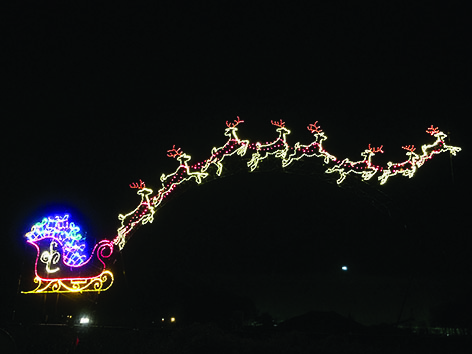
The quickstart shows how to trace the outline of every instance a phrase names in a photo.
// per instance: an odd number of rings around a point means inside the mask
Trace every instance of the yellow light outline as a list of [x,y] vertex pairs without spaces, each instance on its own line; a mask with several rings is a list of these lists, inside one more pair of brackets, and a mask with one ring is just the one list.
[[289,149],[290,148],[286,140],[286,136],[292,132],[285,127],[285,123],[280,120],[280,122],[271,121],[272,125],[277,126],[276,132],[280,134],[273,142],[267,142],[263,144],[258,142],[254,145],[256,152],[252,154],[250,161],[247,162],[247,166],[249,167],[251,172],[258,168],[260,162],[272,155],[275,155],[276,158],[280,158],[284,160]]
[[371,148],[369,143],[369,148],[364,150],[364,152],[360,155],[365,158],[360,161],[356,161],[354,162],[347,158],[343,160],[333,167],[326,170],[325,173],[333,173],[337,172],[340,174],[340,178],[337,180],[337,184],[341,184],[350,173],[360,174],[362,179],[362,180],[366,181],[371,179],[381,168],[378,166],[372,164],[371,160],[373,156],[375,156],[376,152],[383,152],[380,147],[378,151],[375,151],[375,148]]
[[[323,131],[317,126],[318,120],[314,124],[310,124],[307,128],[309,130],[314,134],[315,140],[308,145],[304,145],[299,142],[295,143],[293,153],[284,158],[282,162],[282,167],[288,167],[292,162],[297,161],[305,157],[324,157],[324,163],[327,164],[331,161],[336,161],[336,157],[330,154],[324,149],[322,145],[323,141],[327,140],[327,137]],[[311,153],[307,152],[316,147],[318,152],[317,154],[316,150]]]
[[55,279],[44,279],[38,276],[35,277],[34,282],[38,284],[35,290],[23,292],[21,293],[25,294],[52,293],[71,293],[94,292],[99,292],[108,290],[112,285],[114,281],[113,273],[108,270],[104,270],[97,276],[85,278],[71,278],[65,279],[61,278]]
[[[334,163],[334,166],[327,166],[325,173],[339,173],[338,184],[342,183],[350,173],[359,175],[363,181],[371,180],[379,171],[381,175],[377,178],[382,186],[391,177],[398,174],[411,178],[424,163],[435,155],[449,151],[454,157],[462,148],[446,145],[444,141],[447,135],[432,126],[425,131],[437,139],[431,144],[424,144],[421,148],[422,154],[418,155],[408,145],[407,150],[407,160],[398,163],[388,162],[386,167],[379,166],[372,163],[372,158],[378,152],[382,152],[381,147],[377,149],[370,146],[360,154],[364,159],[357,161],[352,161],[347,158],[340,160],[323,148],[322,144],[327,138],[324,132],[318,127],[316,122],[307,127],[313,134],[315,140],[309,144],[295,143],[293,150],[289,155],[290,146],[287,142],[287,135],[291,133],[282,120],[278,122],[271,121],[272,125],[277,126],[278,138],[271,142],[262,143],[258,142],[252,143],[248,140],[242,140],[238,137],[236,125],[243,122],[239,118],[232,123],[227,123],[224,135],[229,138],[223,146],[212,148],[210,157],[202,162],[189,166],[190,156],[173,147],[171,157],[176,157],[180,164],[174,172],[166,175],[162,174],[160,178],[162,185],[154,197],[152,189],[146,188],[143,182],[133,184],[133,188],[140,188],[141,201],[137,208],[124,215],[120,214],[121,225],[114,241],[121,251],[132,231],[144,224],[153,222],[154,214],[161,204],[175,189],[178,185],[193,179],[198,185],[211,174],[210,166],[216,166],[215,176],[221,176],[223,168],[223,160],[227,157],[235,155],[245,156],[248,150],[255,150],[246,165],[252,173],[261,162],[270,156],[282,159],[282,167],[286,167],[303,158],[322,157],[326,165]],[[237,149],[233,148],[234,144],[239,145]],[[132,222],[126,223],[129,218]],[[175,177],[175,182],[171,181]]]
[[[388,168],[384,169],[382,175],[378,178],[381,185],[385,184],[390,177],[400,174],[406,177],[412,178],[419,167],[420,168],[427,160],[429,160],[435,155],[449,151],[451,155],[456,156],[456,154],[462,150],[461,148],[445,144],[445,140],[447,136],[445,133],[432,126],[425,131],[436,138],[436,139],[432,144],[424,144],[421,148],[423,154],[419,155],[414,152],[408,149],[408,147],[402,147],[409,151],[405,154],[408,156],[408,160],[398,163],[388,162],[387,164]],[[408,165],[411,167],[404,167]]]
[[[245,155],[249,144],[249,140],[242,140],[238,137],[237,133],[238,129],[236,127],[238,124],[243,122],[237,116],[238,120],[235,120],[233,124],[226,122],[227,126],[224,135],[229,138],[225,145],[218,147],[212,147],[212,155],[206,160],[202,169],[202,172],[206,172],[213,163],[217,168],[216,175],[221,177],[223,166],[222,162],[226,156],[227,157],[234,155],[236,153],[241,157]],[[233,150],[228,153],[224,153],[220,156],[218,153],[222,152],[235,145],[242,145],[238,148]]]

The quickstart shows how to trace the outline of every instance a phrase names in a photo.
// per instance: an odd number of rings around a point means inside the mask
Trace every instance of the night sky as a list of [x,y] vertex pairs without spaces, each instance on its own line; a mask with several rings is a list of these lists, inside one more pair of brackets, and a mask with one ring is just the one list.
[[[270,121],[282,119],[290,130],[289,144],[312,142],[306,126],[317,121],[329,138],[323,145],[331,153],[357,160],[368,144],[383,146],[384,155],[373,157],[379,163],[404,159],[403,145],[432,142],[425,129],[433,125],[450,134],[450,144],[463,149],[453,160],[445,153],[432,159],[411,179],[395,176],[383,187],[375,181],[364,183],[351,175],[341,188],[317,166],[302,161],[289,171],[274,167],[252,174],[241,171],[185,191],[174,198],[157,213],[153,224],[143,226],[131,239],[111,269],[118,275],[114,287],[99,297],[99,305],[112,311],[126,303],[138,314],[158,317],[162,311],[179,311],[211,307],[226,295],[249,299],[262,311],[282,319],[313,310],[333,310],[367,324],[390,322],[413,317],[419,322],[428,318],[433,306],[470,298],[470,199],[468,154],[470,117],[470,29],[465,10],[448,3],[440,7],[407,2],[361,5],[355,2],[305,5],[245,4],[217,6],[176,3],[172,5],[92,7],[76,2],[10,8],[4,47],[2,158],[4,239],[3,274],[8,304],[17,304],[18,279],[21,274],[20,291],[32,288],[33,269],[25,269],[33,253],[25,245],[23,235],[47,213],[69,211],[93,241],[114,237],[119,224],[118,214],[130,212],[141,200],[128,185],[141,179],[157,192],[161,173],[173,173],[178,163],[165,154],[175,143],[196,162],[208,157],[212,147],[225,144],[225,122],[240,117],[239,137],[253,140],[272,141],[277,135]],[[10,306],[1,314],[10,317]],[[341,265],[349,266],[348,272],[341,272]]]

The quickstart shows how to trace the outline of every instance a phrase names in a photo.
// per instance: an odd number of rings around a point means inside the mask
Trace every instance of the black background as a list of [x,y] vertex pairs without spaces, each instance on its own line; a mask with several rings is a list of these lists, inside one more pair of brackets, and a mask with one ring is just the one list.
[[[11,7],[6,19],[2,139],[3,215],[6,225],[3,275],[9,302],[5,317],[18,302],[18,277],[22,274],[20,290],[31,289],[30,251],[24,245],[23,234],[47,213],[68,210],[93,240],[113,237],[119,223],[116,215],[133,210],[140,200],[127,185],[142,178],[150,188],[159,189],[159,175],[174,171],[177,162],[165,156],[174,143],[192,156],[192,163],[208,157],[212,147],[225,144],[224,123],[239,116],[246,122],[239,127],[239,137],[254,140],[271,140],[277,135],[269,120],[284,120],[291,131],[289,143],[309,143],[312,135],[304,127],[317,120],[328,137],[324,147],[336,156],[357,159],[368,144],[383,146],[384,155],[375,157],[379,163],[404,160],[403,144],[419,146],[432,140],[424,131],[432,124],[449,133],[450,143],[463,149],[454,159],[443,153],[422,167],[414,178],[394,177],[387,184],[346,182],[347,188],[339,188],[325,176],[305,171],[303,164],[293,173],[274,172],[236,175],[194,188],[174,199],[156,215],[155,222],[142,228],[127,244],[114,268],[118,281],[110,291],[101,295],[100,304],[112,311],[125,295],[135,312],[155,316],[168,308],[212,307],[208,298],[221,291],[252,299],[259,308],[283,319],[311,309],[334,309],[344,314],[353,313],[362,323],[392,322],[400,314],[418,318],[428,318],[429,309],[443,302],[458,301],[470,295],[469,257],[470,253],[468,161],[470,102],[469,28],[465,9],[449,4],[434,6],[427,2],[405,2],[368,4],[330,2],[276,5],[253,2],[233,4],[156,4],[151,6],[67,4],[59,3]],[[350,265],[350,275],[339,271],[342,264]],[[406,295],[409,310],[400,310]]]

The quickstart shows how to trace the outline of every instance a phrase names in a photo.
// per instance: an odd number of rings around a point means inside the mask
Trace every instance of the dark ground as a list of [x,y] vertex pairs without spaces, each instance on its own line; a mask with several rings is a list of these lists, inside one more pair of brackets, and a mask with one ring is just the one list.
[[[413,354],[428,353],[460,354],[470,352],[472,345],[471,336],[455,336],[415,334],[390,328],[370,328],[352,332],[340,331],[334,333],[296,328],[250,328],[235,330],[225,330],[214,324],[195,324],[181,327],[164,329],[154,328],[131,329],[127,328],[28,326],[18,326],[7,328],[15,340],[17,353],[174,353],[284,353],[357,353],[361,354],[374,353],[409,353]],[[6,339],[2,338],[3,348],[8,348],[5,344]],[[13,351],[1,351],[5,354],[13,353]]]

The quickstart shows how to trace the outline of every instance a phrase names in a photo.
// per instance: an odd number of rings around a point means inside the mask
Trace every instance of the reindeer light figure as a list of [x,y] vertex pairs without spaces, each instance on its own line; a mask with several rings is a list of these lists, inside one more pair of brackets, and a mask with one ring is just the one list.
[[281,119],[279,122],[271,120],[271,124],[277,127],[276,131],[280,134],[273,142],[269,142],[264,144],[258,142],[254,144],[250,144],[249,148],[257,151],[252,154],[251,160],[247,164],[251,172],[255,170],[258,166],[260,162],[268,157],[268,156],[273,155],[278,158],[285,159],[287,153],[289,149],[289,146],[286,140],[286,136],[290,134],[290,130],[285,127],[285,123]]
[[389,178],[398,174],[411,178],[415,173],[423,164],[434,156],[434,155],[449,151],[451,155],[455,156],[459,152],[461,151],[461,148],[445,144],[445,139],[447,136],[444,132],[438,131],[440,130],[432,125],[425,131],[430,135],[435,137],[437,139],[431,144],[424,144],[421,148],[422,154],[418,155],[415,151],[416,149],[413,145],[403,146],[402,148],[408,151],[406,154],[409,158],[407,160],[399,163],[388,162],[387,164],[388,168],[384,169],[382,175],[378,178],[381,185],[385,184]]
[[139,189],[138,193],[141,197],[141,201],[136,209],[125,215],[120,215],[121,225],[115,242],[122,249],[133,230],[145,223],[152,222],[154,213],[164,200],[173,194],[179,185],[185,182],[192,181],[200,184],[212,171],[209,166],[216,166],[215,175],[221,176],[224,159],[233,155],[244,156],[248,150],[253,150],[251,158],[247,165],[251,171],[255,170],[261,161],[270,156],[282,159],[282,166],[285,167],[305,157],[319,157],[324,159],[324,163],[328,165],[326,173],[339,173],[338,184],[342,183],[350,173],[357,174],[364,180],[370,180],[378,172],[383,172],[379,179],[381,184],[385,183],[390,176],[397,174],[412,177],[417,168],[434,155],[442,152],[449,151],[454,155],[461,149],[444,144],[445,134],[432,126],[426,131],[437,139],[433,144],[422,146],[422,155],[416,154],[414,146],[402,147],[407,150],[408,160],[400,163],[389,162],[385,168],[372,163],[372,157],[379,153],[383,153],[382,147],[373,147],[369,144],[368,148],[360,155],[364,158],[360,161],[353,162],[348,159],[339,160],[324,149],[322,145],[327,138],[317,122],[308,125],[307,129],[314,135],[315,141],[306,146],[297,142],[289,155],[290,148],[285,138],[290,132],[283,121],[271,121],[272,125],[276,126],[279,137],[272,142],[263,144],[259,143],[251,143],[247,140],[241,140],[237,134],[237,126],[244,122],[238,117],[232,122],[226,122],[225,136],[229,139],[222,147],[212,149],[210,157],[189,167],[190,156],[182,152],[180,148],[174,147],[167,151],[167,156],[175,158],[181,163],[176,171],[167,175],[162,174],[161,178],[162,186],[154,196],[152,190],[146,187],[144,182],[133,183],[130,187]]
[[246,153],[249,144],[249,140],[241,140],[237,135],[237,126],[245,121],[239,119],[239,115],[236,120],[232,123],[226,122],[225,136],[229,138],[225,145],[219,148],[213,147],[212,151],[212,155],[207,159],[203,168],[202,167],[202,172],[204,172],[212,165],[216,165],[217,169],[216,173],[219,177],[222,172],[223,166],[222,162],[225,157],[231,156],[236,153],[240,156],[244,156]]
[[247,140],[241,140],[237,135],[237,126],[244,122],[238,117],[232,122],[226,122],[225,135],[229,138],[225,145],[218,148],[213,148],[211,156],[203,162],[188,166],[190,156],[182,152],[180,148],[174,147],[167,151],[167,156],[175,158],[181,163],[176,171],[170,174],[161,176],[162,186],[155,195],[151,196],[153,192],[140,180],[139,184],[134,182],[130,187],[138,189],[138,193],[141,197],[141,201],[137,208],[125,215],[120,214],[121,226],[118,230],[118,235],[114,241],[122,250],[132,231],[142,225],[153,221],[153,215],[162,202],[182,183],[193,180],[199,185],[209,174],[211,164],[216,166],[216,175],[220,177],[223,167],[223,161],[226,157],[235,155],[244,156],[248,150],[256,150],[247,164],[251,171],[255,170],[261,161],[270,156],[282,159],[282,166],[285,167],[304,157],[322,157],[326,164],[334,162],[334,166],[327,168],[326,173],[339,173],[338,184],[342,183],[350,173],[357,174],[364,180],[370,180],[378,171],[383,173],[378,179],[382,185],[392,176],[398,174],[411,178],[417,169],[436,154],[448,151],[454,156],[461,148],[445,145],[444,140],[447,135],[432,126],[426,130],[431,135],[436,137],[436,142],[422,146],[422,154],[418,155],[414,146],[410,145],[402,147],[407,151],[408,160],[400,163],[389,162],[386,167],[379,166],[372,163],[372,157],[379,153],[383,153],[382,147],[373,147],[369,144],[368,148],[361,154],[363,160],[354,162],[347,159],[339,160],[324,149],[322,144],[327,138],[317,123],[311,124],[306,128],[315,136],[315,141],[308,145],[296,143],[292,153],[288,156],[289,146],[285,138],[290,132],[283,121],[271,121],[272,125],[278,127],[279,137],[269,144],[251,143]]
[[449,151],[454,157],[457,153],[457,152],[461,151],[461,148],[452,146],[445,144],[445,138],[448,136],[443,132],[439,131],[438,127],[434,127],[432,125],[425,131],[430,135],[435,137],[437,139],[431,144],[423,144],[422,149],[423,154],[420,157],[418,163],[418,167],[421,167],[427,160],[431,159],[434,155]]
[[323,141],[324,141],[328,138],[318,125],[317,127],[318,120],[313,124],[308,124],[307,129],[314,135],[315,139],[311,144],[307,145],[303,145],[299,142],[295,143],[292,153],[285,157],[282,162],[282,167],[286,167],[294,161],[298,161],[304,157],[324,157],[324,163],[327,164],[331,161],[336,161],[336,157],[328,153],[322,146]]
[[337,181],[338,185],[344,181],[348,174],[352,173],[361,174],[363,180],[368,180],[372,178],[378,170],[382,171],[382,167],[372,164],[371,159],[377,152],[383,153],[382,146],[377,148],[373,147],[369,143],[368,149],[364,150],[364,152],[360,155],[365,158],[361,161],[353,162],[347,158],[337,163],[334,167],[330,168],[325,171],[327,173],[332,173],[337,172],[340,174],[340,178]]
[[174,147],[166,152],[168,157],[176,158],[180,163],[180,165],[174,173],[167,175],[162,174],[160,179],[163,184],[164,189],[166,190],[172,187],[172,185],[177,185],[181,183],[189,180],[193,178],[199,184],[203,181],[201,180],[208,176],[208,173],[199,171],[191,171],[191,168],[188,164],[188,162],[192,157],[182,152],[180,148],[175,149],[175,145],[172,146]]
[[153,222],[155,210],[154,203],[152,203],[149,196],[153,193],[152,189],[146,187],[144,182],[141,179],[139,183],[133,183],[128,186],[133,189],[138,189],[137,194],[141,196],[141,200],[138,206],[132,211],[124,215],[119,213],[118,219],[121,221],[121,226],[117,231],[117,235],[114,240],[114,243],[118,246],[120,250],[124,247],[126,240],[129,236],[130,232],[138,226]]

